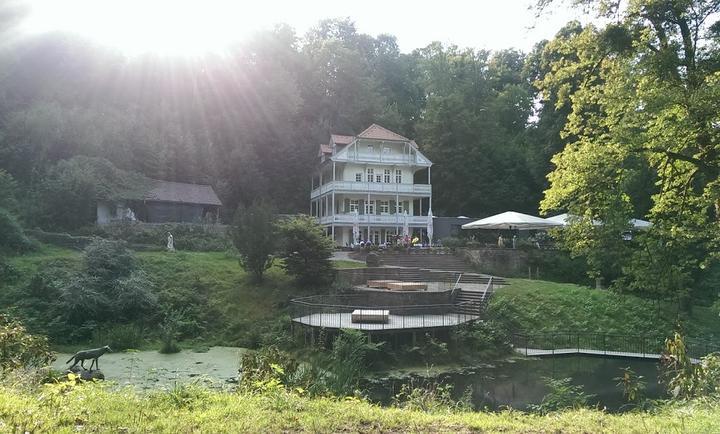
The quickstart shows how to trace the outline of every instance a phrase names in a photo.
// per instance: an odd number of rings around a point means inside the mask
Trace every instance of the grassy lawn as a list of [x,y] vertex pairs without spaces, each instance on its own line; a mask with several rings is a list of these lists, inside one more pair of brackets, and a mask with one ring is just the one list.
[[525,331],[580,331],[604,333],[633,334],[670,334],[679,322],[689,336],[708,341],[720,342],[720,317],[707,306],[694,306],[691,314],[681,314],[674,303],[652,301],[629,295],[575,285],[523,279],[508,279],[511,284],[497,291],[491,302],[492,308],[505,313],[516,321],[518,328]]
[[0,430],[11,432],[151,432],[206,432],[210,433],[241,432],[500,432],[641,433],[653,432],[706,433],[720,431],[720,408],[717,401],[686,403],[663,407],[652,413],[633,412],[620,415],[612,415],[596,410],[570,410],[543,416],[511,411],[497,413],[436,411],[432,413],[394,408],[383,408],[355,399],[305,398],[279,390],[260,394],[221,393],[182,387],[141,397],[128,390],[112,392],[97,385],[88,384],[63,391],[57,386],[48,386],[41,394],[0,387]]

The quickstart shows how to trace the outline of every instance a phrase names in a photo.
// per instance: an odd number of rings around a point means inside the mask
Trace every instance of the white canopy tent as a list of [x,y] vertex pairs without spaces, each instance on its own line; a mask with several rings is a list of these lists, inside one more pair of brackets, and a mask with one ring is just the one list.
[[[560,223],[561,226],[566,226],[570,224],[570,221],[573,216],[566,213],[565,213],[545,219],[547,221],[555,223]],[[652,226],[651,222],[639,219],[631,219],[629,222],[635,230],[644,230],[648,229]],[[596,226],[603,224],[599,221],[595,221],[592,223]]]
[[547,229],[553,227],[563,226],[563,223],[556,222],[526,214],[509,211],[462,225],[462,229],[466,230],[471,229],[509,229],[526,230]]

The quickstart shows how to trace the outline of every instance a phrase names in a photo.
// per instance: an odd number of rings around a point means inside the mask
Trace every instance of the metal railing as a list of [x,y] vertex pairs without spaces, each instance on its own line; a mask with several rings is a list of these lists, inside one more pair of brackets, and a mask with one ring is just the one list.
[[382,193],[430,195],[432,191],[432,184],[396,183],[363,182],[351,181],[330,181],[318,186],[314,187],[311,192],[311,200],[323,194],[333,191],[337,193]]
[[[548,351],[552,354],[584,353],[618,356],[626,355],[630,357],[636,356],[649,357],[662,354],[665,347],[665,341],[666,337],[658,335],[633,335],[580,332],[559,332],[531,333],[513,333],[513,346],[518,350],[526,355],[532,355],[534,349]],[[687,354],[692,358],[698,358],[713,352],[720,352],[720,345],[701,342],[690,339],[686,339]]]
[[[454,326],[478,319],[478,315],[469,313],[472,303],[404,304],[383,305],[368,303],[363,295],[321,295],[298,298],[291,300],[293,321],[307,326],[327,328],[349,328],[374,331],[379,330],[424,329]],[[388,310],[391,317],[388,322],[352,322],[352,313],[357,310]]]

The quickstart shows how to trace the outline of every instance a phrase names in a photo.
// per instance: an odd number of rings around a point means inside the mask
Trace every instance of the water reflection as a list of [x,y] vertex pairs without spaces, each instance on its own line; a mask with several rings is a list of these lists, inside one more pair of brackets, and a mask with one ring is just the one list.
[[[646,385],[644,396],[653,399],[664,397],[664,389],[658,382],[658,365],[656,361],[579,356],[568,356],[537,359],[518,359],[480,367],[462,373],[444,374],[437,377],[437,381],[452,384],[454,388],[454,393],[458,399],[468,387],[472,389],[473,404],[476,409],[498,410],[507,407],[524,410],[531,404],[539,404],[549,391],[542,378],[546,377],[558,379],[571,378],[573,384],[583,386],[585,393],[594,395],[589,404],[612,411],[622,410],[625,403],[621,389],[614,378],[621,376],[623,368],[629,367],[642,376]],[[369,385],[370,398],[387,405],[403,384],[412,381],[417,384],[422,381],[417,379],[389,380]]]

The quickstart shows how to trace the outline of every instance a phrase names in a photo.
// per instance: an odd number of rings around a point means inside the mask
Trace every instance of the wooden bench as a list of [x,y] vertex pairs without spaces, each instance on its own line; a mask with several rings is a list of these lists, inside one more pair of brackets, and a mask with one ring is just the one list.
[[427,291],[427,283],[411,282],[397,282],[393,283],[387,283],[387,289],[395,291],[420,291],[418,290]]
[[367,287],[371,288],[382,289],[388,289],[388,284],[393,283],[398,283],[401,281],[395,280],[368,280],[367,283]]
[[377,310],[357,309],[352,312],[351,317],[351,321],[354,323],[387,323],[389,320],[389,310]]

